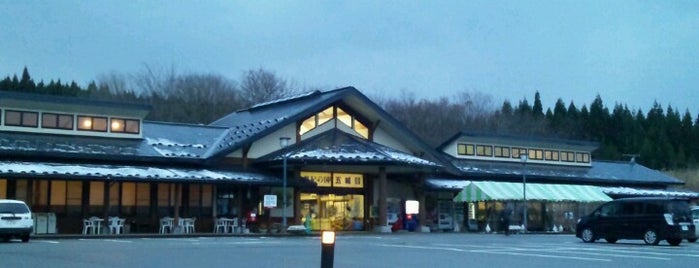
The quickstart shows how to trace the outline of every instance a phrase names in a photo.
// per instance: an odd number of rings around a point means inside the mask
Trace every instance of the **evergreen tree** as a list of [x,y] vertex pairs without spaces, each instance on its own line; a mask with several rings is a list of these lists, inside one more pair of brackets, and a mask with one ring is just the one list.
[[541,94],[537,91],[536,90],[534,104],[532,108],[532,113],[535,118],[539,118],[544,116],[543,111],[543,106],[541,102],[540,95]]
[[22,74],[21,79],[19,82],[19,90],[24,92],[33,93],[35,92],[36,86],[34,82],[31,78],[28,71],[27,67],[24,67]]

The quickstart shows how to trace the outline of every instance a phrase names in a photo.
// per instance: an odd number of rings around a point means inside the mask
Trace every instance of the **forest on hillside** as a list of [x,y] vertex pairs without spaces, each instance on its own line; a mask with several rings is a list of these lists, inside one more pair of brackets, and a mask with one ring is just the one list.
[[[597,142],[600,148],[593,153],[593,159],[629,161],[632,157],[638,162],[650,168],[662,170],[683,170],[696,167],[699,160],[699,118],[695,119],[688,110],[680,111],[670,106],[664,108],[656,102],[649,111],[631,110],[624,104],[618,104],[608,107],[598,95],[590,104],[564,103],[560,98],[552,107],[545,110],[538,92],[533,96],[533,104],[526,99],[513,103],[507,100],[500,104],[493,103],[492,97],[483,93],[465,91],[433,100],[418,99],[410,94],[385,98],[370,98],[432,146],[438,146],[447,139],[460,131],[540,138],[567,139]],[[290,96],[307,91],[325,88],[299,88],[293,83],[268,70],[260,69],[246,71],[236,80],[213,74],[180,74],[172,69],[158,70],[147,67],[137,74],[125,74],[113,73],[100,76],[85,88],[81,87],[74,82],[65,83],[57,80],[35,82],[25,67],[19,77],[15,74],[0,80],[0,90],[69,96],[114,101],[147,104],[153,108],[146,120],[201,124],[207,124],[227,114],[262,102]]]

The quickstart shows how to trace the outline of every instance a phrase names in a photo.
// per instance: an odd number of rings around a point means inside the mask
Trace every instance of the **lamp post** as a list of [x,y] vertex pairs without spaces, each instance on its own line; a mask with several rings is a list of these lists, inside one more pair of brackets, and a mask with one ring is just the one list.
[[[286,210],[287,206],[287,199],[286,195],[287,187],[287,154],[285,151],[282,156],[283,158],[283,179],[282,210],[282,232],[286,232],[287,224]],[[289,145],[290,139],[289,137],[279,137],[280,146],[284,149]]]
[[528,158],[527,153],[522,153],[524,154],[520,154],[520,158],[523,165],[522,182],[523,180],[523,231],[526,232],[528,227],[527,220],[527,212],[528,208],[527,207],[526,186],[526,174],[527,172],[526,165]]

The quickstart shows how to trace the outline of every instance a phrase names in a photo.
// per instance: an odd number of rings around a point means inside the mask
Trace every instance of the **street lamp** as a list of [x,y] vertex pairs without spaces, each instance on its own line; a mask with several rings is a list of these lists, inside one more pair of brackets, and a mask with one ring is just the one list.
[[527,212],[528,208],[527,208],[526,187],[526,174],[527,172],[526,165],[528,158],[527,154],[526,153],[522,153],[521,155],[520,153],[520,158],[523,165],[523,171],[522,175],[523,177],[523,208],[523,231],[526,232],[527,230]]
[[[282,156],[283,158],[283,183],[282,206],[282,232],[286,232],[287,224],[286,210],[287,206],[287,199],[286,195],[287,187],[287,154],[285,151]],[[289,145],[290,139],[289,137],[279,137],[280,146],[284,149]]]

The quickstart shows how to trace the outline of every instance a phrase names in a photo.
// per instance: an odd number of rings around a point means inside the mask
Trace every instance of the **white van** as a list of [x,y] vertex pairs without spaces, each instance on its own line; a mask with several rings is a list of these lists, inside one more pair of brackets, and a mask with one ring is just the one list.
[[33,229],[33,221],[30,209],[23,201],[4,199],[0,199],[0,237],[4,241],[8,241],[13,237],[18,237],[24,242],[28,242],[30,238],[30,235]]

